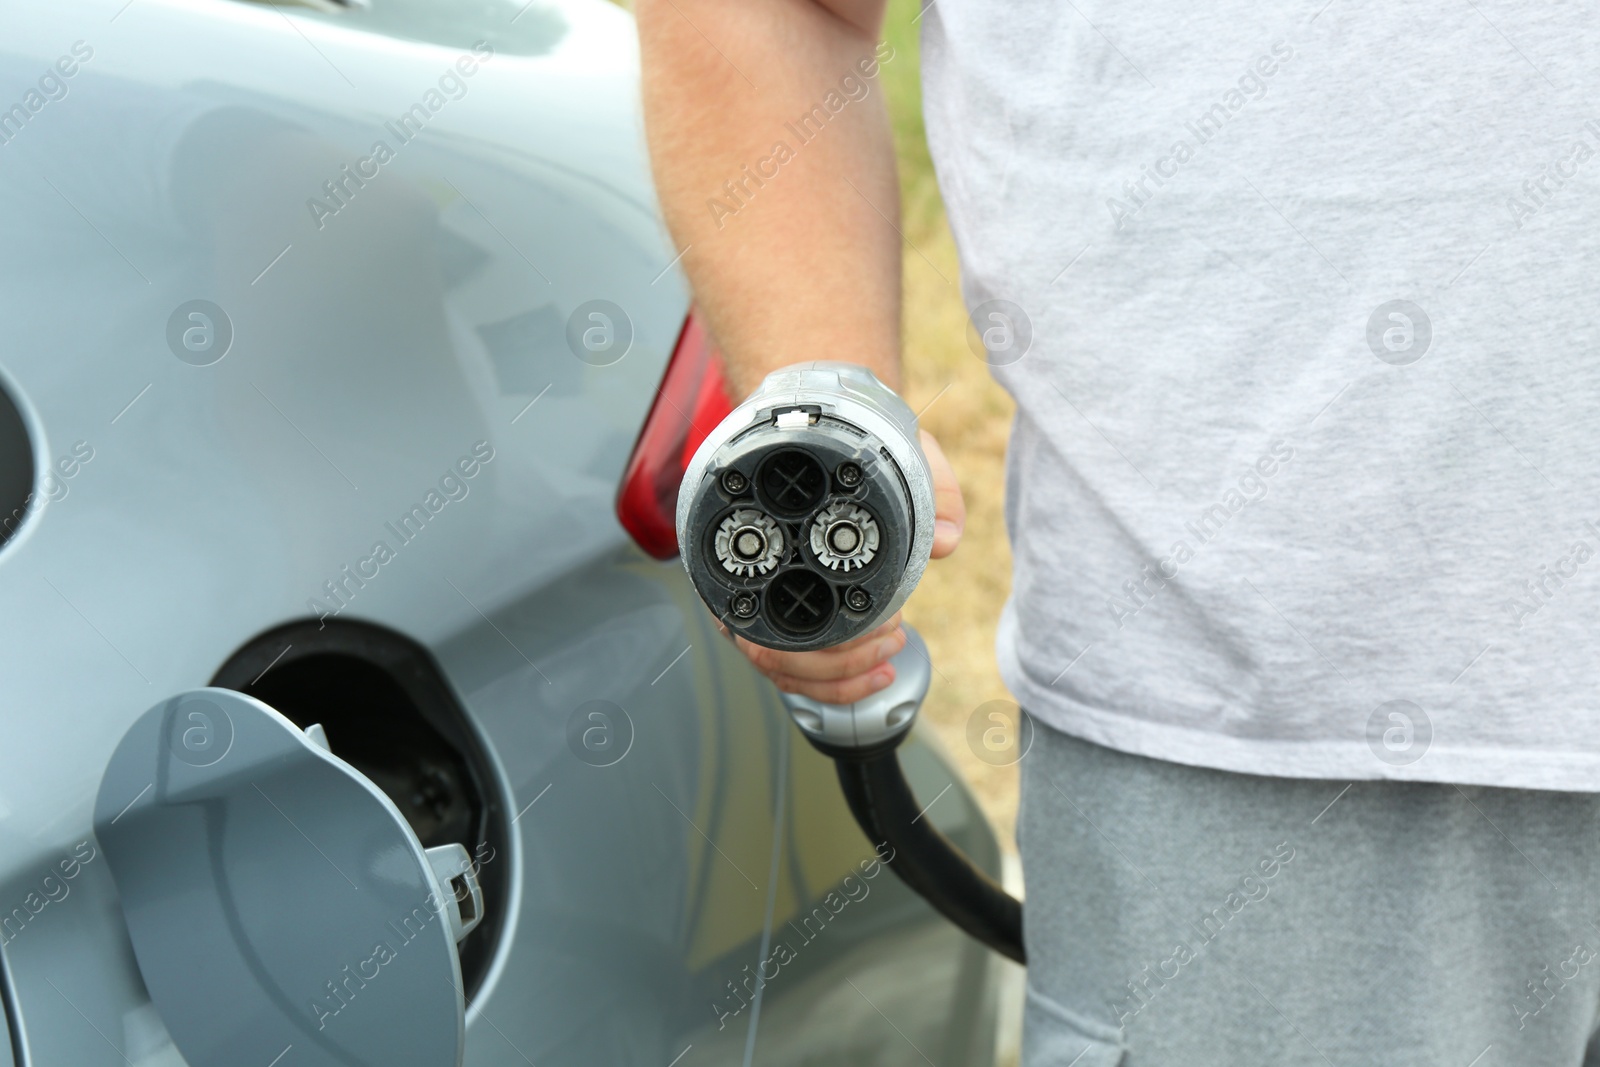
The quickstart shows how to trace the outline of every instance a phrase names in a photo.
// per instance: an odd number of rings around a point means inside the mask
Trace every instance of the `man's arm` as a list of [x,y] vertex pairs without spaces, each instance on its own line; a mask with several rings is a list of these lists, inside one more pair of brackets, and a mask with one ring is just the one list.
[[[724,353],[735,394],[743,397],[771,370],[801,361],[833,358],[867,366],[892,388],[899,388],[901,254],[897,229],[898,191],[893,145],[875,52],[885,0],[635,0],[642,55],[646,129],[658,195],[701,311]],[[890,684],[894,670],[885,661],[905,644],[897,616],[880,629],[834,649],[804,653],[777,652],[737,639],[740,649],[781,688],[833,703],[850,703]],[[933,437],[922,434],[923,446],[934,472],[937,512],[934,557],[949,555],[958,543],[965,512],[953,473]],[[835,112],[825,106],[829,92],[848,102]]]
[[[891,134],[881,84],[861,72],[876,69],[875,51],[885,0],[637,0],[647,134],[659,197],[701,310],[727,358],[736,396],[748,393],[773,368],[824,357],[862,363],[893,389],[899,385],[900,259],[899,236],[885,219],[898,219],[898,190]],[[819,129],[799,123],[833,91],[848,100],[840,85],[847,78],[869,90],[863,99],[852,100]]]

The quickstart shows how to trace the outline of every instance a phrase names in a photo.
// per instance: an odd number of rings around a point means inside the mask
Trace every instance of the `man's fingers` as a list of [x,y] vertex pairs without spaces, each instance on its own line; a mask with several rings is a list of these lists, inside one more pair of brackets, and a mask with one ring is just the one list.
[[923,451],[928,460],[933,479],[935,503],[935,532],[931,555],[936,559],[951,555],[961,539],[966,516],[963,496],[954,472],[936,439],[924,429],[919,434]]
[[859,639],[849,645],[820,651],[795,653],[778,651],[741,642],[741,647],[758,669],[775,679],[780,675],[805,681],[829,681],[850,678],[864,674],[886,661],[905,646],[906,638],[903,630],[896,628],[882,633],[874,631],[865,642]]
[[860,635],[829,650],[834,651],[846,650],[869,643],[876,639],[889,635],[899,629],[902,621],[902,613],[898,612],[891,618],[867,633]]
[[902,621],[902,613],[897,612],[892,617],[872,630],[831,648],[814,652],[787,653],[769,649],[749,641],[737,635],[733,635],[738,646],[753,662],[757,662],[757,657],[768,654],[777,655],[805,656],[822,655],[849,650],[864,645],[869,644],[898,630]]
[[866,674],[840,680],[817,681],[801,679],[782,674],[768,675],[781,691],[801,694],[829,704],[850,704],[863,699],[887,686],[894,679],[894,667],[885,663]]

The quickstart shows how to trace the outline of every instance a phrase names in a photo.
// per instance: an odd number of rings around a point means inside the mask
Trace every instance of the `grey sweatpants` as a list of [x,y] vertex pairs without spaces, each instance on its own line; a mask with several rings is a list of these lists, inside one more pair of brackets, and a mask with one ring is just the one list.
[[1600,795],[1427,784],[1281,779],[1214,771],[1129,755],[1077,740],[1039,724],[1033,746],[1023,760],[1019,836],[1026,882],[1025,933],[1029,962],[1023,1067],[1281,1067],[1287,1065],[1462,1067],[1600,1067],[1597,1013],[1600,1002]]

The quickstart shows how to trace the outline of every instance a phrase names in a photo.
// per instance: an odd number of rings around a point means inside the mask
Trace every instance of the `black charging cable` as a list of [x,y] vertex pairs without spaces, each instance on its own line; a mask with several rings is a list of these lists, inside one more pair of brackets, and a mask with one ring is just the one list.
[[900,733],[883,745],[864,750],[838,747],[809,737],[815,748],[834,759],[840,784],[850,810],[871,843],[885,842],[893,851],[887,864],[899,878],[939,913],[982,944],[1020,964],[1027,964],[1022,929],[1023,905],[980,869],[931,823],[920,808],[895,751],[906,733]]

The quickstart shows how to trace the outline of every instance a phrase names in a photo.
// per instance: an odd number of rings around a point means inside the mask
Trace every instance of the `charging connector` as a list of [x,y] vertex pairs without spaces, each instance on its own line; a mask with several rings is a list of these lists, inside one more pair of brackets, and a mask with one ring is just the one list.
[[[697,592],[730,631],[771,649],[802,651],[833,647],[876,628],[898,612],[920,579],[932,552],[934,514],[932,474],[917,439],[916,417],[901,399],[862,366],[817,361],[775,371],[706,438],[687,468],[677,501],[677,531],[681,557]],[[872,843],[892,846],[891,867],[905,883],[964,931],[1008,958],[1023,963],[1022,907],[923,818],[894,750],[911,729],[930,682],[931,662],[921,638],[907,625],[907,644],[893,659],[896,677],[888,687],[852,705],[832,705],[794,694],[782,695],[792,719],[813,746],[836,761],[842,789],[857,821]]]

